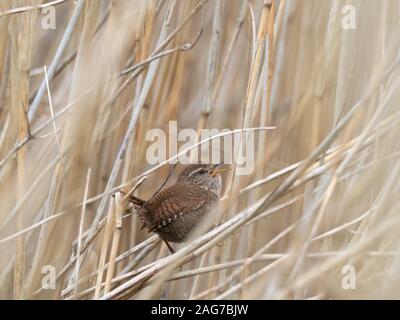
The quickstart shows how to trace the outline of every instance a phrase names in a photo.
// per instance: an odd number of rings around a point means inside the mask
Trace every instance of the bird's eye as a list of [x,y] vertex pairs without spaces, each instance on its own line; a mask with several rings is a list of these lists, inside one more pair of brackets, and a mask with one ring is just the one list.
[[205,174],[207,171],[205,169],[201,169],[197,172],[200,174]]

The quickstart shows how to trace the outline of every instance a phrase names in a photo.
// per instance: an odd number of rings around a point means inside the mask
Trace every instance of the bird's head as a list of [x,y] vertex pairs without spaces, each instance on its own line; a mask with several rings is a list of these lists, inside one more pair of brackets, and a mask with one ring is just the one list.
[[230,167],[224,164],[193,164],[186,167],[179,175],[178,180],[180,182],[197,185],[210,191],[220,196],[222,189],[222,184],[221,173],[230,169]]

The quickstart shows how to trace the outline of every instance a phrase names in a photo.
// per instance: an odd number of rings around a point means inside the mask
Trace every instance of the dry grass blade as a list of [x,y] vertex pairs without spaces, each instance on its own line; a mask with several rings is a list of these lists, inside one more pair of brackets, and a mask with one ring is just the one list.
[[25,12],[30,11],[43,9],[48,7],[57,5],[65,2],[70,0],[55,0],[42,4],[32,5],[16,8],[0,11],[0,17],[8,15],[11,15]]

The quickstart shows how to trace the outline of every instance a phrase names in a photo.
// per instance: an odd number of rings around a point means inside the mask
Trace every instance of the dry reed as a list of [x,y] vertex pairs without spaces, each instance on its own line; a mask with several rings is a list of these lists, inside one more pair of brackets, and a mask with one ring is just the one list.
[[[400,135],[399,89],[400,81],[400,5],[398,1],[318,0],[119,0],[79,1],[3,0],[0,6],[0,298],[29,299],[230,299],[319,299],[400,298],[399,280],[400,256],[399,219]],[[154,166],[148,163],[146,133],[153,128],[168,129],[169,121],[177,121],[178,129],[229,128],[220,138],[243,131],[238,150],[242,147],[249,132],[255,133],[254,170],[250,175],[236,175],[237,166],[224,179],[225,192],[216,221],[207,232],[189,242],[175,246],[177,252],[171,255],[158,237],[141,230],[138,216],[127,211],[126,192],[148,200],[159,188],[173,168],[165,162]],[[55,9],[56,29],[42,27],[50,9]],[[352,12],[355,19],[355,28],[344,28]],[[55,279],[55,287],[45,287],[49,275]],[[349,270],[354,270],[354,280],[348,288]],[[198,139],[192,150],[208,141]],[[168,154],[174,160],[178,154]]]

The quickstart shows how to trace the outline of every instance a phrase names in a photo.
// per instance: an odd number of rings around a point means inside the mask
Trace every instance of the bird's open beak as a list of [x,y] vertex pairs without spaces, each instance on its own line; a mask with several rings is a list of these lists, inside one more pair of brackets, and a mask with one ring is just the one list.
[[229,165],[223,164],[217,164],[213,169],[210,174],[213,177],[217,175],[217,174],[221,174],[221,173],[232,169],[231,168]]

